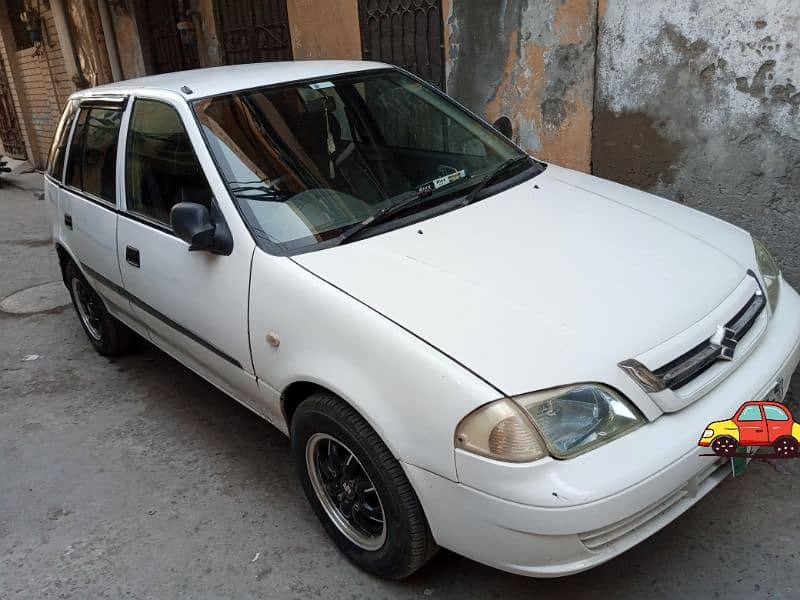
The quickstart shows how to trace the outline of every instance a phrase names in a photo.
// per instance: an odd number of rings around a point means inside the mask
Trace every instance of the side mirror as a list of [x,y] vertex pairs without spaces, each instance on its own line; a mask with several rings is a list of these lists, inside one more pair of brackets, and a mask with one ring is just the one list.
[[217,254],[230,255],[233,248],[233,243],[229,228],[216,207],[212,204],[213,219],[207,207],[201,204],[192,202],[179,202],[173,206],[170,212],[170,224],[175,234],[189,245],[189,251],[197,251],[204,250]]
[[499,132],[510,140],[512,139],[513,133],[513,126],[509,118],[505,116],[500,116],[493,124],[494,128]]

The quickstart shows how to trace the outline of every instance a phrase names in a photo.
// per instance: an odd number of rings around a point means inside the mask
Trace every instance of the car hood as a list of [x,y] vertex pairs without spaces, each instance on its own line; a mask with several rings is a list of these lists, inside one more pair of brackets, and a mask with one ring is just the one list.
[[[673,337],[713,310],[744,279],[746,269],[729,255],[666,220],[631,205],[631,189],[618,186],[627,196],[625,202],[588,190],[596,179],[552,166],[538,177],[464,208],[360,241],[293,257],[296,262],[453,358],[509,396],[578,381],[605,381],[618,362],[637,355]],[[646,205],[651,196],[637,191]]]

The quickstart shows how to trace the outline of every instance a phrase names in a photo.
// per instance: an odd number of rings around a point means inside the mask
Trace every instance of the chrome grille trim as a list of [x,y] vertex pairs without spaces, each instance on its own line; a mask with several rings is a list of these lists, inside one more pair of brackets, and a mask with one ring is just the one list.
[[731,319],[723,325],[718,326],[715,334],[666,364],[653,371],[634,358],[622,361],[617,365],[641,387],[648,393],[657,393],[667,389],[676,390],[692,381],[717,362],[732,360],[738,344],[750,330],[767,305],[767,301],[758,279],[753,271],[748,270],[747,274],[755,281],[756,291]]
[[766,300],[760,288],[750,299],[746,305],[729,321],[725,324],[722,333],[721,340],[715,341],[715,336],[698,345],[669,363],[656,370],[654,374],[663,381],[665,387],[675,390],[691,381],[719,360],[731,360],[737,344],[750,329],[757,318],[766,306]]

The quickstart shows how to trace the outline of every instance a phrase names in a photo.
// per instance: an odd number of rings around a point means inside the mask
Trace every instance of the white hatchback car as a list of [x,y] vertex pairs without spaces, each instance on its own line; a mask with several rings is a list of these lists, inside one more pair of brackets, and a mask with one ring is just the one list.
[[534,160],[479,118],[419,79],[385,64],[331,61],[258,64],[175,73],[114,84],[74,93],[59,125],[45,181],[58,257],[82,325],[100,354],[120,354],[134,330],[290,436],[293,454],[308,500],[344,555],[370,572],[397,579],[418,570],[440,546],[509,572],[546,577],[579,572],[614,557],[663,527],[709,492],[730,471],[729,462],[701,456],[695,442],[709,421],[729,416],[745,399],[781,398],[800,357],[800,298],[783,280],[770,254],[745,231],[702,213],[633,189]]

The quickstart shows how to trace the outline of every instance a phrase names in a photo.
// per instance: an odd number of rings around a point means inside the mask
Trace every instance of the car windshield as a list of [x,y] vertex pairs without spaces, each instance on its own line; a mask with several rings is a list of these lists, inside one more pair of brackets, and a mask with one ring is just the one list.
[[[193,105],[209,147],[235,200],[256,234],[283,252],[293,253],[343,241],[348,230],[365,222],[376,221],[430,207],[455,208],[459,203],[447,201],[464,195],[504,164],[525,156],[516,146],[427,85],[395,70],[378,70],[237,92],[196,100]],[[520,160],[516,168],[500,169],[492,180],[494,184],[528,171],[533,176],[543,168],[538,162]],[[402,203],[402,210],[392,209]]]

